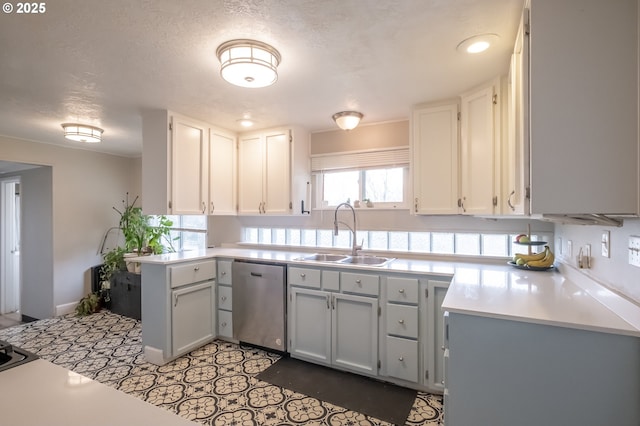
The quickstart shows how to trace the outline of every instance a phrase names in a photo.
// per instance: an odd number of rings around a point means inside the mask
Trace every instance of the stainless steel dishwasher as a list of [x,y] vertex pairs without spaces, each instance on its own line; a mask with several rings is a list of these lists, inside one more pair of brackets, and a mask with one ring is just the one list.
[[281,265],[249,262],[234,260],[232,267],[232,302],[233,338],[239,341],[283,352],[287,351],[286,338],[286,301],[285,266]]

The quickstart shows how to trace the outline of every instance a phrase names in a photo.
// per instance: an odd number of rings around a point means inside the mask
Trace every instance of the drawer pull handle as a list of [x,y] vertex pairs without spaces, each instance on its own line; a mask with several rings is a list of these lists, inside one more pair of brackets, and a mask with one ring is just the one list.
[[404,291],[406,290],[402,289],[397,290],[399,291],[399,293],[403,294],[406,292]]
[[405,321],[403,319],[399,319],[401,320],[398,320],[399,325],[400,324],[404,324]]
[[397,359],[401,362],[405,361],[404,360],[403,356],[401,356]]
[[300,277],[303,278],[307,277],[306,276],[306,274],[304,273],[300,273]]
[[358,284],[361,284],[361,280],[360,279],[356,279],[356,281],[354,281]]
[[199,268],[197,265],[195,268],[194,266],[194,271],[198,271],[199,269]]

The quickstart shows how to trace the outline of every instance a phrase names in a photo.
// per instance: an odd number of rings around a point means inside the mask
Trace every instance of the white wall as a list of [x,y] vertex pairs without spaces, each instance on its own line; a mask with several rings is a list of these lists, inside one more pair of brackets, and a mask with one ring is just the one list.
[[[53,271],[40,271],[52,275],[51,287],[27,296],[41,298],[34,302],[38,307],[36,314],[23,313],[36,318],[50,317],[69,309],[84,295],[90,291],[89,268],[102,262],[97,250],[104,233],[109,227],[117,225],[119,217],[112,207],[119,207],[128,190],[133,197],[140,191],[140,160],[115,156],[0,136],[0,160],[51,166],[52,202],[51,206]],[[39,268],[36,263],[27,267]]]
[[[563,261],[575,265],[579,248],[591,243],[592,251],[592,264],[589,270],[581,270],[584,274],[588,275],[622,294],[640,303],[640,268],[628,265],[628,240],[630,235],[640,235],[640,219],[625,219],[623,227],[588,226],[572,225],[556,225],[555,235],[556,241],[561,237],[564,249]],[[601,257],[601,235],[604,230],[610,231],[610,258]],[[571,260],[567,256],[566,246],[568,240],[572,240],[573,254]]]

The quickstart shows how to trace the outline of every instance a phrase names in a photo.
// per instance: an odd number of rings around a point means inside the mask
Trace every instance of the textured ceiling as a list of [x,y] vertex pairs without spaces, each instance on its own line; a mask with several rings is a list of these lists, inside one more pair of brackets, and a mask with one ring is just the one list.
[[[507,71],[523,0],[122,0],[58,0],[46,2],[46,13],[38,15],[0,14],[0,134],[47,143],[78,146],[63,139],[60,123],[72,121],[96,125],[104,129],[103,144],[82,145],[82,148],[133,157],[141,155],[141,110],[148,108],[164,108],[238,132],[243,131],[236,121],[246,114],[256,121],[256,129],[296,123],[314,131],[336,128],[330,115],[349,108],[363,112],[363,124],[408,118],[412,105],[452,97]],[[242,89],[221,80],[215,50],[222,42],[238,38],[257,39],[278,48],[282,56],[277,84],[263,89]],[[455,51],[459,41],[479,33],[497,33],[500,37],[498,45],[481,55],[469,56]]]

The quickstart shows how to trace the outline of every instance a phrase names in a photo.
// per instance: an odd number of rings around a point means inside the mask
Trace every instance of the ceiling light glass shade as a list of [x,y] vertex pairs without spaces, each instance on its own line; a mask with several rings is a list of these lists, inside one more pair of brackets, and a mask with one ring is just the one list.
[[255,124],[254,123],[252,120],[245,118],[243,119],[236,120],[241,126],[246,128],[251,127]]
[[78,142],[92,143],[96,143],[101,142],[101,136],[104,130],[94,126],[71,123],[63,123],[62,126],[64,130],[64,137],[67,139]]
[[333,119],[340,128],[344,130],[350,130],[355,128],[363,117],[362,113],[354,111],[344,111],[336,113],[332,117]]
[[499,38],[498,34],[479,34],[481,35],[476,35],[464,40],[457,45],[457,50],[464,53],[469,53],[471,54],[480,53],[488,49],[492,44],[496,43]]
[[221,63],[221,75],[223,79],[230,83],[240,87],[255,88],[265,87],[275,83],[278,77],[277,72],[277,68],[281,60],[280,53],[274,48],[264,43],[252,40],[241,39],[239,40],[232,40],[224,43],[218,47],[216,54]]

